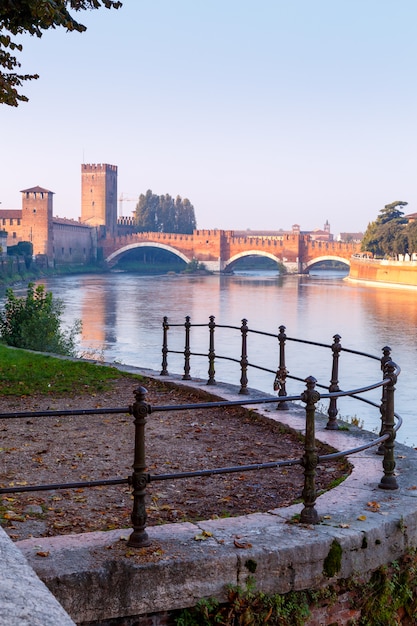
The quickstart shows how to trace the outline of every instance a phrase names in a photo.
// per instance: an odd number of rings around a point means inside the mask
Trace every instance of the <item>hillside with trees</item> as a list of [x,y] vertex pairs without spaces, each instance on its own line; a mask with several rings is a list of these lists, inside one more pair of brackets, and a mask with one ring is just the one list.
[[138,232],[163,232],[187,234],[191,234],[196,227],[196,222],[194,208],[190,201],[187,198],[183,199],[178,195],[175,200],[168,194],[159,196],[148,190],[145,194],[141,194],[134,213],[134,217]]
[[379,213],[375,221],[369,223],[364,235],[362,242],[362,250],[372,253],[376,257],[395,257],[399,255],[411,254],[417,251],[417,221],[407,221],[401,208],[407,205],[407,202],[401,201],[397,201],[386,205]]

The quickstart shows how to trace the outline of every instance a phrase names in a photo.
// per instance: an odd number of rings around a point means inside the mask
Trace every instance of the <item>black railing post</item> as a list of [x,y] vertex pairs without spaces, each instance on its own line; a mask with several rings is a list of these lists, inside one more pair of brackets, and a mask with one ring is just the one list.
[[139,387],[134,391],[135,397],[135,401],[130,408],[134,417],[135,433],[135,442],[133,472],[129,480],[129,482],[133,488],[133,506],[131,515],[131,519],[133,530],[128,540],[127,545],[134,547],[144,547],[150,545],[149,535],[145,532],[147,517],[145,502],[146,485],[148,481],[148,477],[145,471],[146,467],[145,456],[145,431],[146,417],[149,411],[149,406],[145,401],[147,390],[143,387]]
[[242,394],[248,394],[247,383],[248,385],[247,370],[248,366],[247,347],[247,334],[248,332],[247,319],[242,319],[241,334],[241,359],[240,363],[241,367],[241,376],[240,381],[241,387],[239,393]]
[[191,325],[190,320],[190,316],[186,316],[185,321],[184,327],[185,325],[185,338],[184,361],[184,374],[182,378],[184,380],[191,380],[190,371],[190,356],[191,352],[190,347],[190,331]]
[[167,336],[169,328],[167,315],[163,317],[163,335],[162,358],[162,369],[160,373],[161,376],[165,376],[169,375],[167,367],[167,361],[168,347]]
[[379,488],[389,490],[393,490],[398,489],[399,485],[394,474],[396,464],[394,455],[395,435],[394,395],[397,376],[395,373],[396,367],[392,361],[388,361],[385,365],[384,378],[389,378],[390,380],[386,386],[385,401],[385,417],[383,427],[383,434],[389,434],[389,438],[385,441],[384,446],[385,449],[383,463],[384,475],[379,484]]
[[[381,421],[381,425],[379,435],[380,436],[383,434],[385,418],[386,408],[386,386],[382,386],[382,394],[380,408]],[[388,346],[384,346],[382,349],[383,355],[380,360],[382,373],[384,379],[385,375],[385,368],[387,363],[391,361],[391,348]],[[385,455],[385,444],[381,443],[376,452],[377,454],[381,455]]]
[[[280,324],[279,329],[278,339],[279,343],[279,365],[274,382],[274,390],[277,391],[278,389],[278,397],[286,397],[286,379],[288,372],[286,368],[285,357],[285,344],[287,336],[286,337],[285,331],[286,327]],[[285,401],[280,401],[277,406],[277,410],[288,410],[288,403]]]
[[[333,335],[334,342],[331,347],[333,354],[331,379],[329,389],[329,393],[340,391],[338,384],[338,371],[339,357],[342,347],[340,343],[341,336],[337,334]],[[339,427],[336,418],[338,413],[337,404],[337,398],[330,398],[328,412],[329,419],[325,429],[332,430],[337,430]]]
[[208,320],[210,320],[208,325],[209,329],[209,353],[208,351],[209,367],[208,372],[209,378],[206,385],[216,385],[215,376],[215,369],[214,365],[215,361],[214,336],[215,326],[216,328],[215,320],[215,316],[211,315]]
[[315,478],[318,459],[315,442],[315,406],[320,398],[319,392],[315,390],[315,385],[317,381],[312,375],[305,379],[307,388],[301,395],[301,400],[306,403],[306,421],[305,444],[305,451],[302,460],[302,464],[304,468],[304,487],[302,493],[304,505],[300,518],[301,523],[311,524],[315,524],[319,523],[319,517],[315,505],[317,495],[316,493]]

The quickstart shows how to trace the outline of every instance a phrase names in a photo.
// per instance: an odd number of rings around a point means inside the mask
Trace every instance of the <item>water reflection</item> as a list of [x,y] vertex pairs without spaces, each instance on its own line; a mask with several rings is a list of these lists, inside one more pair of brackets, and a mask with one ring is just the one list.
[[[338,275],[322,277],[262,275],[198,276],[174,275],[155,276],[116,273],[95,276],[72,276],[53,278],[43,281],[49,289],[63,300],[66,307],[64,321],[71,323],[76,317],[83,320],[82,350],[102,352],[105,359],[161,370],[162,320],[166,314],[171,324],[183,324],[186,316],[190,316],[193,323],[207,324],[210,315],[214,315],[218,324],[240,327],[242,318],[248,319],[249,328],[277,334],[279,325],[285,324],[287,335],[332,345],[334,333],[341,334],[343,347],[369,352],[381,357],[384,344],[393,347],[393,358],[402,366],[402,373],[397,386],[398,390],[396,407],[407,422],[398,439],[414,445],[417,441],[417,431],[414,423],[415,383],[417,299],[412,291],[368,288],[347,283]],[[288,342],[287,366],[292,374],[304,378],[312,373],[324,385],[329,385],[331,376],[331,351],[323,349],[306,351],[305,347]],[[340,387],[360,386],[381,376],[378,362],[360,362],[344,352],[340,359]],[[278,363],[278,341],[250,335],[248,339],[249,360],[275,370]],[[368,428],[379,430],[380,413],[347,400],[339,406],[342,414],[364,417]],[[224,331],[218,327],[215,334],[217,354],[232,349],[235,357],[240,359],[240,331]],[[216,365],[216,379],[238,383],[240,366],[219,361]],[[192,350],[206,355],[208,351],[208,329],[192,328]],[[273,377],[249,370],[249,385],[271,393]],[[194,376],[207,377],[207,357],[192,358],[192,372]],[[170,349],[184,350],[184,333],[175,333],[173,327],[169,333]],[[170,371],[182,372],[183,356],[169,355]],[[299,391],[298,384],[288,383],[288,393]],[[376,392],[374,400],[378,403],[380,393]]]

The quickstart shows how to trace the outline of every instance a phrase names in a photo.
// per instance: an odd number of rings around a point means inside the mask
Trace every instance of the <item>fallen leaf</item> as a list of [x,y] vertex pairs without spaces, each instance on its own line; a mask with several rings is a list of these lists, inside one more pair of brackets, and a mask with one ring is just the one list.
[[203,530],[202,532],[194,537],[194,540],[199,541],[203,541],[212,536],[212,533],[208,531]]
[[366,515],[362,515],[357,518],[359,521],[363,521],[367,519]]
[[248,549],[252,547],[252,544],[248,542],[240,542],[236,540],[234,540],[234,544],[236,548],[244,549]]
[[41,557],[48,557],[50,553],[48,552],[50,551],[38,551],[36,554]]
[[3,515],[4,519],[6,519],[12,521],[25,521],[25,516],[21,515],[18,514],[13,511],[5,511],[7,512]]

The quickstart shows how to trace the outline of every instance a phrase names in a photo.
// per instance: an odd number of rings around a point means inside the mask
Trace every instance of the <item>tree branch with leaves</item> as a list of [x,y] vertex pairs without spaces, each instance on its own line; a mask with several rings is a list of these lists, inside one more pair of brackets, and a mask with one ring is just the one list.
[[75,13],[82,11],[104,8],[109,9],[119,9],[123,4],[118,0],[1,0],[0,5],[0,102],[12,106],[18,106],[20,102],[28,101],[28,97],[21,93],[20,89],[26,81],[34,80],[39,78],[39,74],[24,74],[19,71],[21,64],[15,54],[22,51],[23,45],[15,40],[24,33],[41,38],[44,31],[53,28],[63,27],[68,31],[84,32],[86,27],[75,19],[71,11]]

